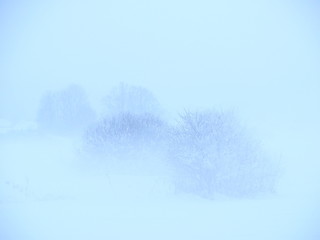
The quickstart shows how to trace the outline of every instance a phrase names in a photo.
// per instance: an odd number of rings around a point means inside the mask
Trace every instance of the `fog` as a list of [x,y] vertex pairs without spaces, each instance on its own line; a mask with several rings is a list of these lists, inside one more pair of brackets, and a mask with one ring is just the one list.
[[[317,225],[319,221],[320,169],[318,145],[320,130],[320,57],[319,2],[310,0],[247,1],[104,1],[100,0],[86,1],[0,1],[0,239],[123,239],[127,238],[140,239],[196,239],[318,239],[320,234]],[[209,190],[194,179],[192,173],[207,182],[211,179],[202,172],[185,173],[183,166],[198,169],[192,161],[216,159],[221,150],[224,162],[212,170],[218,181]],[[199,137],[188,130],[192,123],[197,123]],[[226,176],[238,178],[227,185]],[[273,186],[271,193],[267,191],[269,184]],[[253,182],[261,183],[258,188]]]

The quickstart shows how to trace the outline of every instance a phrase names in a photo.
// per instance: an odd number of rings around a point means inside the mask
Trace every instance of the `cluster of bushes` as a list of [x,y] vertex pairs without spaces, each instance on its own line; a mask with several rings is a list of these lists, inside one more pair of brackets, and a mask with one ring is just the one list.
[[[214,197],[219,194],[235,197],[246,196],[253,196],[274,191],[278,174],[278,168],[263,153],[256,142],[252,140],[238,122],[235,116],[229,113],[215,111],[185,112],[180,115],[176,125],[170,125],[160,117],[161,108],[151,93],[145,89],[121,84],[118,88],[114,89],[105,100],[109,109],[100,120],[86,129],[84,136],[84,147],[89,153],[101,155],[104,161],[113,161],[113,164],[122,164],[124,159],[132,158],[135,162],[137,153],[148,152],[161,155],[163,163],[170,167],[174,177],[173,181],[176,189],[185,192],[192,193],[209,198]],[[143,160],[146,165],[152,160],[152,155]]]
[[124,113],[120,113],[111,117],[106,117],[98,123],[90,127],[85,134],[85,139],[86,145],[96,152],[102,152],[105,154],[126,154],[129,152],[143,150],[147,148],[158,149],[166,139],[166,132],[165,130],[166,126],[165,122],[151,114],[142,114],[140,115],[126,112]]

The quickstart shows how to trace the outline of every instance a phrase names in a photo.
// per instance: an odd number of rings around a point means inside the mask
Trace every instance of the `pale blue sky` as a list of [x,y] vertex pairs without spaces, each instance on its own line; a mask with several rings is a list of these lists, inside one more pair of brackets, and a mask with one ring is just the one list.
[[[70,83],[78,83],[84,86],[93,103],[98,103],[111,87],[121,81],[143,86],[153,91],[165,108],[175,111],[184,108],[229,108],[234,109],[253,125],[268,121],[273,124],[285,125],[308,121],[314,124],[319,121],[320,83],[320,21],[317,15],[318,4],[314,1],[255,1],[251,0],[241,1],[131,1],[127,0],[117,1],[37,1],[14,1],[1,4],[0,47],[1,117],[19,121],[33,119],[38,105],[38,100],[45,90],[62,88]],[[288,124],[288,119],[296,119]],[[276,119],[270,115],[277,115]]]

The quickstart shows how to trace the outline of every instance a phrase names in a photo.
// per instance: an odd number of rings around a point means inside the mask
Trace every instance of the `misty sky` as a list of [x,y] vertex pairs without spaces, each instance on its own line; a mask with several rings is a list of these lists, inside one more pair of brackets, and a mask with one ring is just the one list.
[[102,97],[116,84],[121,81],[146,87],[153,92],[166,109],[177,112],[183,108],[211,108],[234,109],[252,127],[259,126],[269,134],[274,134],[270,129],[280,129],[289,133],[292,129],[302,129],[310,131],[319,130],[318,123],[320,119],[319,107],[320,97],[320,20],[317,15],[320,9],[317,1],[252,1],[205,1],[131,1],[127,0],[107,1],[98,0],[88,1],[1,1],[0,8],[0,118],[18,122],[35,119],[39,99],[46,90],[60,89],[71,83],[78,83],[84,87],[93,104],[98,104]]

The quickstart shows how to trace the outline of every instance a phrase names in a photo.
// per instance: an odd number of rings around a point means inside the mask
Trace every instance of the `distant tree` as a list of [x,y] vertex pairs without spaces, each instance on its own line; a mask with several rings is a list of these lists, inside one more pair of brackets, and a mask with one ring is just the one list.
[[67,133],[74,132],[78,131],[84,128],[95,119],[95,114],[90,105],[86,97],[84,90],[80,86],[72,85],[67,88],[61,91],[53,92],[49,92],[43,96],[41,100],[37,118],[40,128],[51,131],[58,132],[63,132]]
[[123,83],[121,83],[111,91],[111,93],[107,95],[104,99],[105,113],[109,116],[114,116],[120,114],[128,113],[136,115],[151,114],[155,116],[159,116],[162,112],[161,108],[159,103],[152,93],[146,89],[142,87],[128,85]]
[[183,191],[192,192],[207,197],[213,197],[217,194],[227,195],[236,197],[254,195],[273,191],[277,177],[277,170],[270,160],[265,157],[260,150],[257,144],[246,135],[245,131],[237,122],[234,115],[225,113],[212,111],[210,112],[186,112],[180,116],[180,122],[172,132],[170,140],[168,156],[171,163],[176,173],[176,178],[175,183],[178,189]]

